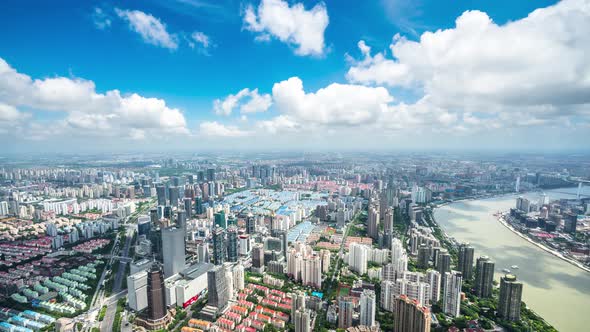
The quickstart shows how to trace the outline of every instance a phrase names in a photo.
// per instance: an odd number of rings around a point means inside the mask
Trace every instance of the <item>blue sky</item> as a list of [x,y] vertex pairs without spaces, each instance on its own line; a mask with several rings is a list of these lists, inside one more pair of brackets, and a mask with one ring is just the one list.
[[[69,137],[85,143],[88,149],[103,149],[94,142],[117,142],[118,149],[134,149],[138,140],[155,149],[169,148],[190,149],[203,142],[209,147],[306,148],[326,148],[353,147],[395,148],[407,136],[418,135],[402,147],[438,148],[530,148],[550,132],[557,133],[551,147],[582,147],[580,140],[588,137],[587,99],[579,94],[587,88],[589,61],[578,58],[588,37],[570,31],[578,29],[588,32],[588,0],[571,0],[546,9],[548,18],[525,19],[534,9],[552,6],[556,1],[371,1],[195,0],[163,1],[6,1],[0,2],[0,55],[9,69],[34,81],[55,80],[42,97],[36,84],[20,89],[11,75],[0,88],[0,136],[14,140],[13,150],[45,150],[48,144],[76,150]],[[576,68],[581,68],[581,77],[561,82],[542,82],[553,76],[545,69],[561,54],[570,55]],[[568,43],[550,34],[545,42],[535,37],[547,35],[543,29],[570,24]],[[547,46],[569,48],[530,64],[523,60],[545,50]],[[83,82],[95,85],[81,94],[78,106],[69,96],[76,93],[68,84],[85,86]],[[215,99],[220,104],[247,88],[229,110],[215,109]],[[519,77],[528,75],[541,81],[523,89]],[[479,89],[463,94],[459,88],[446,91],[452,82]],[[501,57],[499,69],[480,52],[489,47],[489,58]],[[510,117],[526,117],[521,126],[504,126],[501,122],[514,123]],[[472,69],[491,74],[468,82]],[[522,30],[523,47],[517,47],[512,36]],[[541,98],[548,89],[557,89],[556,98]],[[447,29],[455,32],[449,39],[435,31]],[[432,45],[423,41],[426,34],[434,34]],[[511,65],[521,71],[517,77],[509,74]],[[369,140],[365,134],[377,131],[382,135]],[[104,98],[112,90],[120,90],[120,96]],[[483,26],[480,36],[472,36],[470,31]],[[501,50],[502,37],[507,39],[505,47],[519,50]],[[465,17],[462,30],[456,23],[459,17]],[[361,52],[360,40],[371,52]],[[253,99],[252,108],[239,108]],[[428,66],[412,59],[428,59]],[[510,81],[506,86],[494,86],[503,80]],[[562,72],[572,70],[566,62]],[[394,56],[391,49],[396,44],[398,48]],[[586,9],[573,13],[582,4]],[[142,109],[149,113],[143,120]],[[127,98],[136,93],[139,99]]]

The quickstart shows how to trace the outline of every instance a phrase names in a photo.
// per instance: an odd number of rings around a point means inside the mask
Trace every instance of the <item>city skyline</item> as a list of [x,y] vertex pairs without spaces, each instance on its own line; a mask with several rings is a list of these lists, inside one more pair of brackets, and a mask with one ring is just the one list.
[[61,2],[49,4],[32,1],[3,3],[0,8],[0,54],[0,139],[9,143],[3,153],[36,152],[174,151],[241,150],[453,150],[586,150],[584,143],[589,137],[588,89],[590,61],[584,58],[589,43],[590,1],[584,0],[513,2],[458,1],[447,5],[432,1],[381,1],[350,5],[336,1],[182,1],[164,2]]

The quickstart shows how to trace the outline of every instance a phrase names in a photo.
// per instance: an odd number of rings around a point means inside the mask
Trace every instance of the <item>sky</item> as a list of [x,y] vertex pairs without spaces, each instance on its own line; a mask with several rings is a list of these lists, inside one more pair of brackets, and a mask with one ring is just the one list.
[[534,151],[587,150],[590,133],[590,0],[537,1],[481,0],[464,1],[390,0],[358,1],[256,0],[44,1],[8,0],[0,2],[0,137],[3,153],[76,152],[262,150],[501,150]]

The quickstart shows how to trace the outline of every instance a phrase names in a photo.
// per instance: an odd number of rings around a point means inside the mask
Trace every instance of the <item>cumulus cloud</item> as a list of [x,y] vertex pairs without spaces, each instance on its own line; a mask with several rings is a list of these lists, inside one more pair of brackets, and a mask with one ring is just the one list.
[[234,95],[230,94],[224,100],[218,99],[214,100],[214,104],[213,107],[216,114],[228,116],[232,113],[234,109],[239,108],[241,114],[246,114],[251,113],[264,112],[268,110],[272,104],[272,97],[268,94],[259,94],[258,89],[251,90],[246,87]]
[[178,35],[169,33],[165,24],[159,19],[147,13],[137,10],[126,10],[115,8],[116,14],[122,19],[128,22],[130,29],[140,35],[144,42],[156,46],[166,48],[172,50],[176,50],[178,47]]
[[26,116],[17,111],[17,107],[25,107],[40,111],[64,112],[67,116],[58,123],[53,123],[54,129],[59,128],[66,134],[74,132],[102,136],[117,135],[138,138],[140,131],[144,133],[143,137],[154,135],[184,135],[188,133],[184,116],[180,110],[168,107],[163,99],[147,98],[137,94],[123,95],[117,90],[111,90],[104,93],[97,93],[94,82],[78,78],[57,77],[41,79],[33,79],[29,76],[18,72],[0,57],[0,117],[13,120],[19,116]]
[[245,29],[257,33],[256,39],[262,41],[266,41],[273,37],[278,39],[282,42],[286,43],[295,47],[295,53],[302,56],[313,55],[322,55],[325,51],[324,33],[329,21],[329,17],[325,4],[321,2],[317,4],[310,10],[306,10],[303,3],[295,3],[291,7],[287,1],[279,0],[262,0],[256,9],[250,3],[246,8],[243,18]]
[[502,25],[496,24],[486,13],[479,11],[467,11],[457,18],[454,28],[424,33],[417,42],[396,35],[390,47],[391,57],[382,52],[373,55],[362,40],[358,45],[364,57],[349,69],[347,77],[350,82],[372,85],[383,85],[421,90],[436,105],[450,109],[463,108],[470,112],[474,110],[482,111],[534,106],[539,113],[548,110],[546,106],[551,105],[561,108],[568,105],[590,103],[590,60],[587,56],[590,50],[590,0],[564,0],[552,6],[535,10],[525,18]]
[[209,48],[210,46],[210,40],[209,36],[204,33],[199,31],[194,31],[191,35],[192,40],[199,45],[205,49]]
[[210,122],[202,122],[200,125],[200,134],[204,136],[213,137],[239,137],[248,136],[250,133],[247,131],[242,130],[235,126],[227,125],[222,124],[216,121],[212,121]]
[[380,112],[384,111],[394,99],[384,87],[370,87],[359,85],[333,83],[315,92],[304,92],[302,79],[295,77],[286,80],[273,85],[273,97],[279,112],[303,121],[322,124],[345,125],[360,125],[372,122]]

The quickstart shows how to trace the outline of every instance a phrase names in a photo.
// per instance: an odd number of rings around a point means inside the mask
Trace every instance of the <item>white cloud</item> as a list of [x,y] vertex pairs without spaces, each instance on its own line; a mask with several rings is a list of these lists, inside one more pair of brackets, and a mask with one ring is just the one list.
[[552,6],[535,10],[525,18],[498,26],[486,13],[478,11],[467,11],[457,18],[455,28],[423,33],[419,41],[412,41],[396,35],[391,46],[392,58],[381,52],[372,56],[368,47],[362,41],[358,43],[364,58],[353,65],[346,74],[350,82],[383,85],[421,90],[435,105],[448,109],[461,109],[471,112],[497,111],[527,107],[540,113],[552,111],[562,112],[567,105],[589,105],[590,98],[590,46],[590,0],[564,0]]
[[13,124],[29,117],[29,114],[20,112],[19,110],[12,106],[6,104],[0,103],[0,125],[5,124]]
[[257,122],[257,126],[264,131],[271,134],[281,133],[288,132],[296,132],[302,129],[302,126],[297,122],[291,116],[285,115],[280,115],[270,120],[265,120]]
[[191,38],[199,45],[203,48],[206,49],[210,47],[210,37],[204,33],[199,31],[196,31],[191,34]]
[[257,89],[252,90],[245,88],[234,95],[230,94],[224,100],[218,99],[214,100],[214,104],[213,107],[216,114],[228,116],[232,113],[234,109],[239,107],[241,114],[264,112],[268,110],[272,104],[272,97],[268,94],[259,94]]
[[274,84],[273,89],[273,98],[279,112],[291,116],[296,119],[307,122],[332,125],[360,125],[373,122],[379,113],[384,111],[394,99],[384,87],[365,87],[367,86],[334,83],[315,92],[306,93],[303,88],[303,82],[297,77],[293,77],[287,80]]
[[144,42],[160,47],[176,50],[178,47],[178,39],[177,35],[169,33],[165,24],[159,19],[147,13],[137,10],[123,10],[115,7],[116,14],[122,19],[126,20],[129,24],[129,28],[140,35]]
[[251,4],[246,7],[243,18],[244,22],[244,26],[247,30],[258,33],[256,39],[260,41],[265,41],[269,40],[271,36],[276,38],[283,42],[296,47],[295,53],[302,56],[311,55],[322,55],[325,51],[324,33],[329,21],[328,13],[325,4],[321,2],[317,4],[310,10],[306,10],[303,3],[295,3],[291,7],[287,1],[279,0],[262,0],[256,10]]
[[97,28],[102,30],[106,29],[110,27],[112,22],[110,15],[107,14],[102,8],[96,7],[95,7],[92,14],[92,18],[94,23]]
[[242,130],[235,126],[228,125],[224,125],[216,121],[210,122],[202,122],[200,125],[200,134],[204,136],[211,137],[241,137],[250,135],[250,132]]
[[117,90],[111,90],[104,93],[96,92],[94,82],[78,78],[58,77],[34,80],[27,75],[18,72],[2,59],[0,58],[0,108],[2,118],[14,119],[19,113],[16,108],[21,106],[41,111],[66,112],[64,120],[51,124],[56,128],[62,130],[65,135],[75,133],[86,135],[108,136],[119,135],[125,137],[140,137],[138,133],[144,132],[143,137],[170,135],[188,135],[185,118],[180,110],[168,107],[163,99],[148,98],[135,94],[123,95]]

